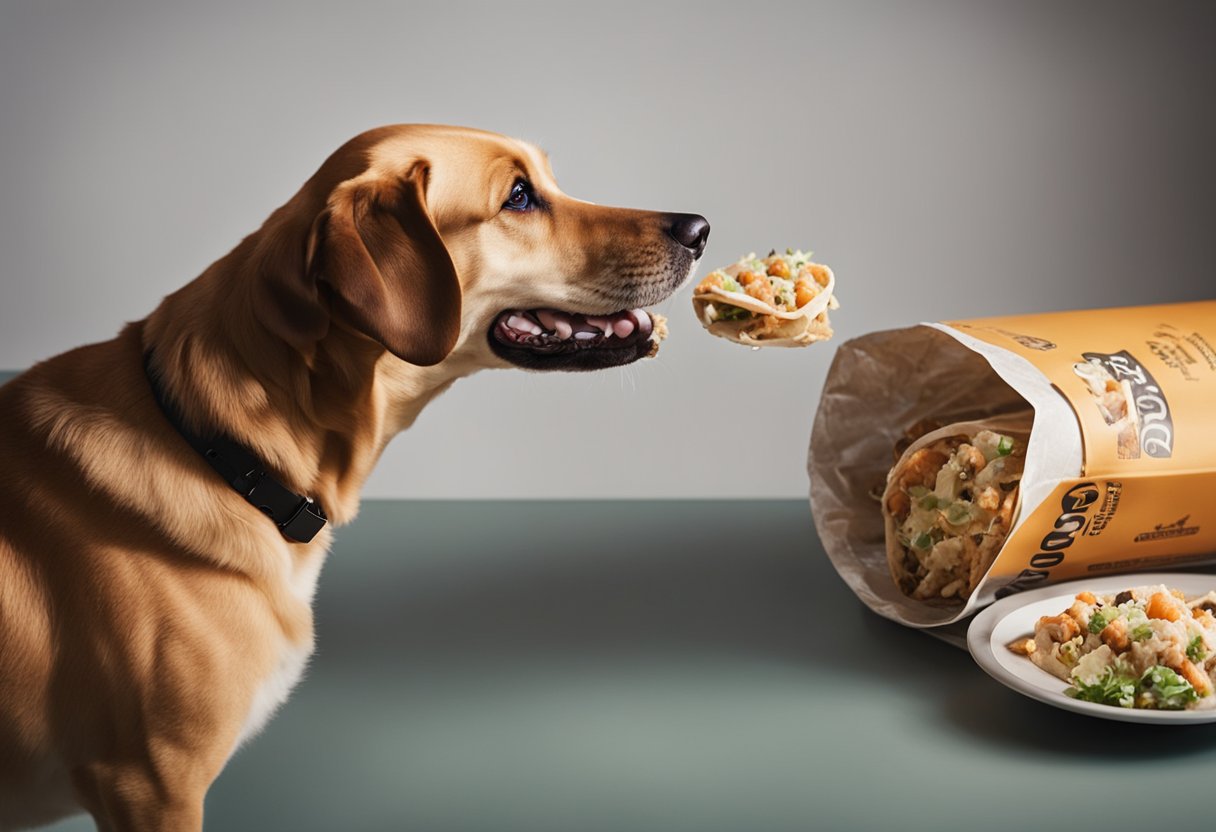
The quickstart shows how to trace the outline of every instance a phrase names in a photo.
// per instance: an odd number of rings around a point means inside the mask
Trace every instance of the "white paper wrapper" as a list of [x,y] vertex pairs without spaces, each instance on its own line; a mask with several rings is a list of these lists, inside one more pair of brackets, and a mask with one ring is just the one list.
[[926,324],[905,329],[877,332],[842,344],[831,366],[814,424],[808,458],[811,506],[820,539],[837,572],[871,609],[889,619],[914,627],[937,627],[954,623],[993,601],[999,586],[985,579],[964,605],[932,606],[904,596],[893,580],[888,567],[881,506],[871,492],[883,489],[894,460],[893,449],[906,428],[927,417],[944,424],[963,422],[986,424],[996,418],[1030,410],[1034,414],[1021,489],[1021,506],[1011,535],[1063,479],[1076,477],[1082,469],[1082,437],[1070,404],[1027,359],[941,324]]

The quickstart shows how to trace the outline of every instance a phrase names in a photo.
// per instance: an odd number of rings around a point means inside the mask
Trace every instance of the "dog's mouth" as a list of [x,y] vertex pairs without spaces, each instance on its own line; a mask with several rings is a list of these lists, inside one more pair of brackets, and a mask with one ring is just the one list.
[[605,315],[591,315],[546,308],[506,310],[497,316],[489,332],[490,347],[500,357],[523,368],[550,370],[594,370],[631,363],[651,353],[655,345],[651,339],[654,329],[653,319],[645,309],[629,309]]

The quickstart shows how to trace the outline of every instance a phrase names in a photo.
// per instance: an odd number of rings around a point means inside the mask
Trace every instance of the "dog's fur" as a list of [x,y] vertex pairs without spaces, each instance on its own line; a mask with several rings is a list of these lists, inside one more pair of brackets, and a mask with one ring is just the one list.
[[[285,485],[320,501],[336,526],[355,517],[360,487],[391,437],[411,424],[423,407],[456,379],[482,368],[509,365],[490,348],[487,332],[500,311],[544,306],[597,315],[652,304],[670,295],[692,272],[697,254],[670,238],[667,214],[600,207],[562,195],[540,150],[491,133],[436,126],[392,126],[361,134],[334,153],[296,195],[231,252],[112,340],[79,348],[42,362],[0,389],[0,829],[20,828],[86,809],[103,830],[199,830],[205,792],[238,745],[259,730],[294,685],[313,647],[311,597],[332,534],[328,526],[309,544],[292,543],[216,474],[168,423],[154,401],[143,363],[147,351],[168,395],[197,432],[219,431],[252,448]],[[517,179],[530,180],[545,207],[521,214],[502,207]]]

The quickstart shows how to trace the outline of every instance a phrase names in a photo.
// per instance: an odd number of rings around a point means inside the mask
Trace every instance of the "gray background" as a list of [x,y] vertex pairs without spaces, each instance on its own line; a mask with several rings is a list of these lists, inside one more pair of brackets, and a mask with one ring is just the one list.
[[[597,202],[702,212],[714,223],[706,267],[764,246],[809,245],[840,275],[839,338],[925,319],[1211,297],[1216,18],[1209,4],[1076,3],[534,4],[102,4],[35,2],[0,12],[0,367],[17,367],[114,332],[220,256],[286,199],[337,144],[368,126],[405,120],[480,125],[542,143],[568,192]],[[1026,700],[988,680],[962,652],[869,615],[830,571],[806,511],[804,454],[813,408],[834,346],[755,354],[700,333],[684,292],[668,306],[674,334],[657,361],[590,377],[488,373],[457,385],[391,446],[367,492],[378,496],[798,496],[778,502],[368,502],[358,523],[340,531],[317,598],[319,650],[303,683],[269,728],[234,759],[207,799],[209,830],[589,830],[1022,829],[1036,817],[1075,817],[1078,795],[1121,794],[1120,818],[1129,829],[1160,825],[1162,806],[1190,805],[1210,788],[1213,731],[1167,732],[1085,719]],[[747,429],[749,454],[727,440]]]
[[[766,4],[490,3],[5,3],[0,24],[0,367],[18,368],[81,343],[107,338],[228,250],[292,194],[334,147],[364,128],[390,122],[427,121],[475,125],[536,141],[547,148],[566,191],[598,202],[704,213],[714,226],[702,271],[757,248],[812,247],[839,275],[838,339],[919,320],[1201,298],[1213,294],[1211,231],[1216,225],[1216,108],[1212,108],[1216,31],[1212,3],[931,2]],[[792,496],[805,494],[804,453],[815,402],[834,346],[754,353],[705,335],[691,315],[688,288],[666,306],[674,332],[657,361],[587,377],[491,372],[458,384],[392,445],[366,490],[369,497]]]

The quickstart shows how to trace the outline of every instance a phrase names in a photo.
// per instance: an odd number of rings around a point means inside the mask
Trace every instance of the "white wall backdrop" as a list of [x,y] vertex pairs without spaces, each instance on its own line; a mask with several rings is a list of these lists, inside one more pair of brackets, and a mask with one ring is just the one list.
[[[106,339],[227,251],[297,189],[331,150],[350,136],[376,124],[416,121],[468,124],[527,138],[547,147],[564,190],[595,202],[704,213],[714,225],[702,272],[755,248],[812,247],[838,274],[837,339],[926,319],[1190,299],[1216,295],[1210,240],[1216,221],[1216,122],[1211,105],[1216,20],[1210,4],[893,2],[743,3],[73,3],[5,3],[0,22],[0,367],[17,369],[82,343]],[[687,288],[667,306],[673,332],[657,360],[590,376],[491,371],[459,383],[391,445],[366,494],[384,497],[760,497],[805,495],[804,455],[814,408],[834,342],[804,350],[751,352],[703,334],[691,313]]]

